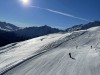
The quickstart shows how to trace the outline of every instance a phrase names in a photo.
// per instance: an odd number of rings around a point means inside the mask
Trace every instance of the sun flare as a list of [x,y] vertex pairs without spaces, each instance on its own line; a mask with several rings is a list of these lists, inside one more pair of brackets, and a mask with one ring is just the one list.
[[20,0],[23,5],[29,5],[30,4],[30,0]]

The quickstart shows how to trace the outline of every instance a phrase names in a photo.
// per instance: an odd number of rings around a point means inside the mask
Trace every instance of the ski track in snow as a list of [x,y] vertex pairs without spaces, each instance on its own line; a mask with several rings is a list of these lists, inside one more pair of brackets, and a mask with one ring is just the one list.
[[[87,30],[75,31],[71,33],[60,33],[47,35],[29,40],[22,42],[17,43],[8,45],[0,48],[0,75],[99,75],[100,73],[100,41],[100,34],[99,36],[100,31],[100,27],[98,26],[99,27],[94,27]],[[76,60],[71,59],[68,54],[71,53],[72,55]],[[91,47],[92,45],[92,49]]]

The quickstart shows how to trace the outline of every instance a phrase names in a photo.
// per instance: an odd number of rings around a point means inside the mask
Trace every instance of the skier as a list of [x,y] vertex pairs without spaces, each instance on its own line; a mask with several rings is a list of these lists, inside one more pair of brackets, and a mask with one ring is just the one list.
[[71,53],[69,53],[69,56],[70,58],[75,60],[76,59],[72,57]]
[[92,50],[92,45],[91,48]]
[[39,40],[43,41],[45,39],[43,38]]
[[78,47],[78,45],[76,45],[76,50]]

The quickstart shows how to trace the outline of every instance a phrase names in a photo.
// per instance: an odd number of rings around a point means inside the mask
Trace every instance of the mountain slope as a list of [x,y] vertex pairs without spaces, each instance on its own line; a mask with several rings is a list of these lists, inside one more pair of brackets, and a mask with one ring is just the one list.
[[[0,43],[1,41],[0,46],[2,46],[12,43],[16,42],[23,41],[33,38],[45,35],[54,33],[63,32],[64,32],[64,30],[60,30],[56,28],[52,28],[46,25],[45,26],[37,27],[29,27],[21,28],[9,23],[4,22],[0,22],[0,37],[1,35],[0,39]],[[65,30],[66,32],[70,32],[74,31],[83,30],[93,27],[98,26],[100,26],[100,21],[94,21],[96,22],[91,22],[87,24],[83,25],[84,24],[80,25],[77,25],[72,27]]]
[[22,36],[23,37],[18,37],[14,32],[8,31],[0,30],[0,47],[8,44],[16,42],[23,41],[27,39],[29,38],[26,38]]
[[63,31],[56,28],[52,28],[46,25],[45,26],[35,27],[27,27],[23,29],[20,29],[16,31],[15,32],[17,36],[24,36],[28,38],[32,38],[41,36],[53,33],[57,33]]
[[[54,28],[52,28],[48,26],[34,27],[28,27],[21,29],[22,28],[17,29],[16,26],[8,24],[4,22],[1,22],[0,25],[1,23],[0,27],[2,27],[2,29],[0,29],[0,43],[1,41],[0,46],[2,46],[12,43],[16,42],[23,41],[33,38],[45,35],[53,33],[57,33],[61,31],[61,30]],[[9,25],[13,28],[11,30],[6,28],[6,26],[8,26]]]
[[100,21],[93,21],[95,22],[91,22],[87,24],[76,25],[70,28],[67,28],[66,31],[69,32],[81,30],[85,30],[90,28],[93,27],[100,26]]
[[4,22],[0,22],[0,30],[9,31],[14,31],[19,29],[20,28],[12,24]]
[[[87,30],[78,31],[69,33],[61,33],[48,35],[36,38],[22,42],[11,44],[4,47],[1,47],[0,58],[1,56],[0,63],[0,73],[3,75],[99,75],[100,73],[100,66],[99,68],[100,62],[100,42],[100,34],[99,36],[100,31],[100,27],[98,26],[99,27],[94,27]],[[71,59],[69,55],[70,52],[72,56],[72,57],[76,59],[76,60]]]

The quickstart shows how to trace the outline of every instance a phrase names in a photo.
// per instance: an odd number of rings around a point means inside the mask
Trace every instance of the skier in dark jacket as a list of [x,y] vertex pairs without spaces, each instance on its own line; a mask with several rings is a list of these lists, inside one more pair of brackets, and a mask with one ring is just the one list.
[[92,45],[91,48],[92,50]]
[[72,57],[71,53],[69,53],[69,56],[70,58],[75,60],[76,59]]

